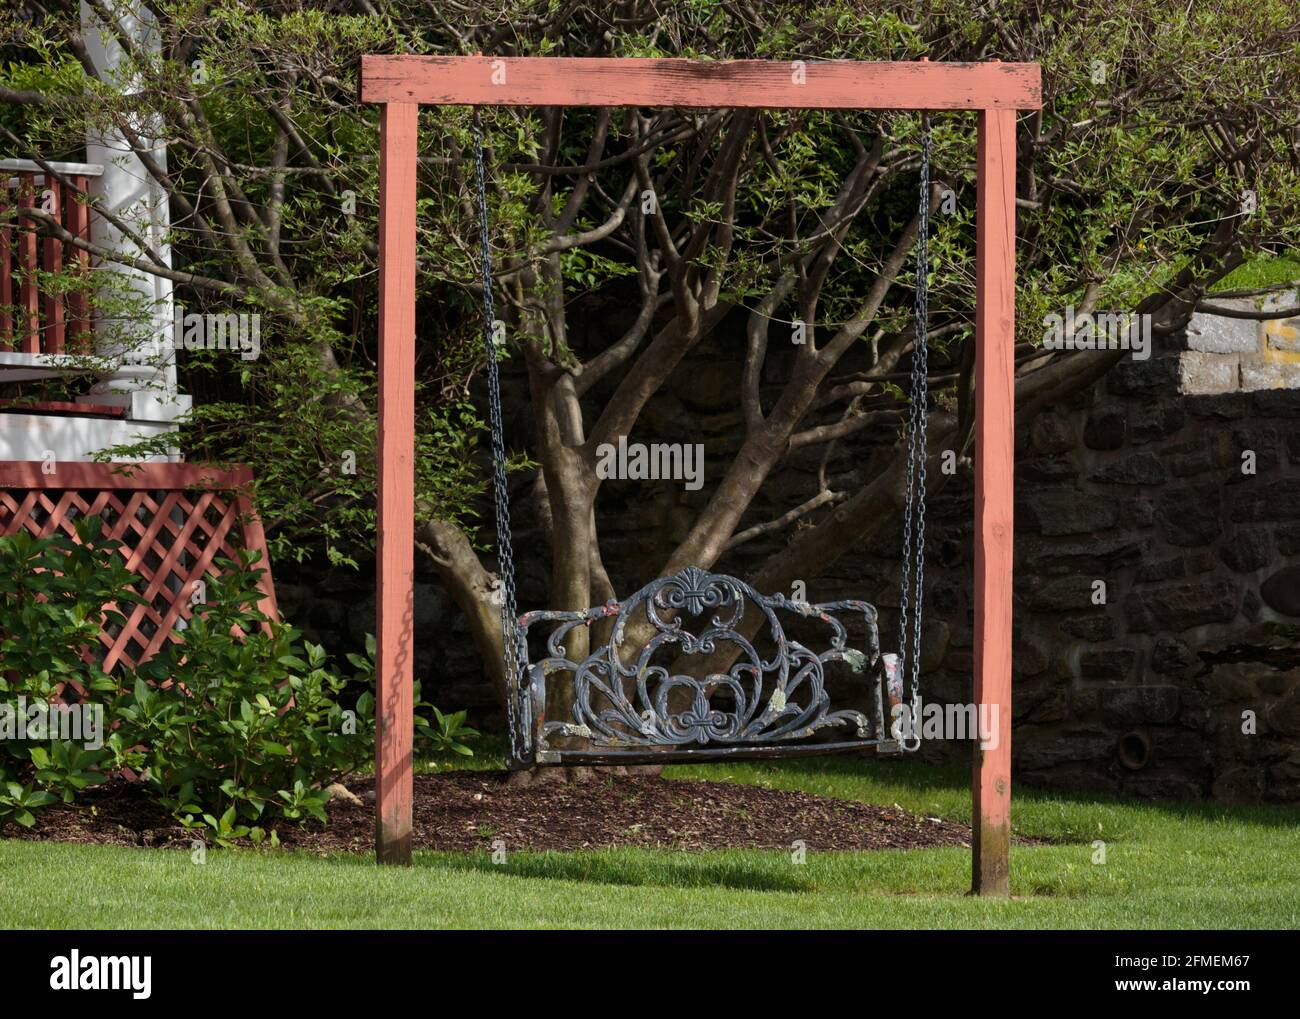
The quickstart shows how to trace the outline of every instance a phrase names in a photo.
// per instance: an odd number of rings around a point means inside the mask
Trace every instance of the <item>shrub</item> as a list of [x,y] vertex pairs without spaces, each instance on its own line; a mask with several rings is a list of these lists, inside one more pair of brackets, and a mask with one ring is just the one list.
[[[433,753],[449,752],[466,756],[473,756],[473,750],[465,744],[479,735],[478,731],[466,725],[466,710],[445,714],[436,707],[426,702],[418,701],[420,685],[416,682],[416,733],[427,745]],[[433,720],[427,720],[418,713],[427,708],[432,712]]]
[[60,699],[98,706],[102,711],[118,691],[117,683],[100,669],[98,653],[100,627],[125,621],[120,611],[105,607],[139,600],[130,587],[131,576],[117,550],[118,543],[101,538],[98,517],[76,522],[79,542],[63,534],[37,539],[24,532],[0,538],[0,823],[8,821],[31,827],[38,810],[60,800],[70,802],[79,791],[104,779],[104,766],[117,762],[121,746],[87,749],[75,740],[21,738],[28,706],[44,706]]
[[[259,841],[280,820],[298,823],[310,817],[325,821],[326,785],[363,765],[373,754],[373,728],[364,716],[373,697],[347,712],[339,701],[349,682],[331,670],[322,647],[301,641],[299,631],[284,623],[270,623],[256,605],[261,596],[252,552],[239,564],[220,562],[222,577],[208,579],[205,601],[196,606],[182,638],[139,667],[133,685],[115,707],[125,741],[139,748],[133,761],[156,797],[184,826],[210,828],[220,841],[247,836]],[[373,661],[352,655],[361,684],[373,684]]]
[[[261,594],[255,554],[246,552],[239,563],[218,559],[219,577],[206,577],[204,594],[180,636],[135,670],[108,676],[98,662],[100,627],[126,623],[114,606],[140,601],[115,541],[103,538],[98,518],[77,523],[78,541],[62,535],[39,539],[23,534],[0,538],[0,704],[15,710],[18,701],[46,703],[62,698],[97,707],[105,714],[103,745],[92,749],[75,740],[7,738],[0,730],[0,820],[31,826],[38,811],[124,770],[140,777],[151,796],[187,827],[210,830],[220,844],[244,836],[259,842],[279,824],[326,819],[327,786],[373,759],[374,638],[367,637],[367,654],[346,656],[356,672],[348,679],[331,670],[326,653],[286,623],[270,621],[257,607]],[[460,712],[445,714],[421,699],[417,685],[415,730],[433,751],[472,755],[466,742],[477,735]],[[353,708],[345,709],[346,698],[359,689]]]

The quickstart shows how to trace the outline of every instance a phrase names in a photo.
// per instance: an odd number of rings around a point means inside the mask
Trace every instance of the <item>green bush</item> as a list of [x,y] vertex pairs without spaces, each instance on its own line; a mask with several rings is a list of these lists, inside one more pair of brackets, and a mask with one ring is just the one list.
[[[252,553],[241,564],[219,561],[222,577],[208,579],[204,602],[196,605],[181,642],[170,643],[138,669],[133,685],[114,708],[125,742],[137,747],[132,760],[157,798],[187,827],[209,827],[220,840],[248,836],[258,840],[280,820],[299,823],[309,817],[325,821],[326,785],[364,765],[373,755],[372,724],[339,703],[349,681],[330,670],[322,647],[301,641],[299,631],[283,623],[271,624],[256,606],[261,594]],[[355,679],[366,685],[373,683],[373,664],[354,655],[361,670]]]
[[39,809],[59,801],[71,802],[78,791],[103,780],[106,766],[119,761],[120,746],[89,750],[74,740],[17,738],[23,706],[49,704],[66,684],[84,691],[84,701],[106,708],[119,692],[117,683],[99,667],[97,649],[102,625],[125,622],[121,612],[104,606],[139,601],[130,586],[131,576],[113,542],[100,538],[100,520],[88,519],[76,523],[80,543],[60,534],[39,540],[24,532],[0,538],[0,820],[31,826]]
[[[95,647],[102,624],[125,622],[121,613],[103,606],[138,602],[116,542],[102,539],[97,518],[79,523],[79,543],[63,536],[37,540],[21,534],[0,541],[0,702],[52,700],[65,680],[73,680],[106,714],[103,746],[92,750],[74,741],[0,739],[0,820],[31,826],[39,809],[60,800],[71,802],[78,791],[127,769],[140,777],[151,795],[186,827],[210,830],[220,844],[245,836],[259,842],[279,824],[326,819],[327,786],[373,759],[374,640],[367,638],[367,654],[346,656],[356,672],[348,679],[331,670],[326,653],[286,623],[268,621],[257,607],[261,594],[255,554],[245,553],[241,562],[216,561],[222,576],[210,578],[179,641],[170,642],[135,671],[108,676],[84,649]],[[435,752],[473,753],[465,742],[478,734],[465,724],[465,712],[446,714],[418,699],[415,729]],[[352,709],[344,708],[348,697],[359,690]]]

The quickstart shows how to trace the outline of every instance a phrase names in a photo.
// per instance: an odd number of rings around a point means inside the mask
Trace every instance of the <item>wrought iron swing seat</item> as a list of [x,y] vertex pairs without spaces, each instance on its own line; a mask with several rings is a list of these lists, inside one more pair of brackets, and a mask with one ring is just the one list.
[[[650,582],[629,598],[578,611],[534,611],[517,616],[499,372],[494,351],[494,309],[483,137],[475,110],[477,196],[496,530],[497,534],[511,766],[621,764],[813,755],[874,749],[885,753],[917,749],[915,735],[896,724],[900,704],[917,710],[923,578],[927,372],[926,346],[929,194],[929,127],[922,134],[914,346],[906,452],[906,498],[899,622],[899,653],[910,643],[906,664],[900,655],[880,653],[877,610],[865,601],[850,599],[814,604],[777,594],[765,595],[740,579],[693,566]],[[550,684],[563,681],[569,717],[551,719],[546,713]],[[529,631],[549,624],[543,655],[530,659]],[[832,708],[831,686],[846,700]]]
[[[517,632],[518,689],[514,721],[523,736],[516,750],[517,764],[621,764],[665,761],[665,753],[696,759],[736,759],[831,753],[875,747],[887,753],[900,748],[889,736],[892,707],[902,701],[901,670],[894,655],[880,655],[876,608],[864,601],[844,600],[818,604],[763,594],[737,578],[689,566],[677,574],[655,580],[630,597],[581,611],[534,611],[519,616]],[[546,712],[548,678],[564,675],[572,690],[571,718],[549,719]],[[837,668],[855,706],[832,710],[827,678]],[[527,663],[528,631],[540,624],[551,624],[542,659]],[[817,651],[787,633],[786,619],[824,635],[826,650]],[[598,628],[609,632],[588,654],[571,659],[565,646],[594,644]],[[707,672],[708,663],[721,660],[727,671]],[[641,630],[635,641],[628,642],[629,627]]]

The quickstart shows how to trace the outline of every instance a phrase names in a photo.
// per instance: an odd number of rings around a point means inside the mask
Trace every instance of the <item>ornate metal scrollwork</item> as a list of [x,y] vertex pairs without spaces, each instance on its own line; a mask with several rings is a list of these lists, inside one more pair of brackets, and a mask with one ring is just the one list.
[[[528,667],[520,679],[530,710],[537,763],[557,763],[568,751],[554,748],[551,741],[563,737],[577,738],[605,758],[660,750],[681,755],[804,744],[825,729],[836,729],[842,746],[886,743],[882,719],[877,612],[868,602],[853,600],[814,604],[763,594],[737,578],[690,567],[673,576],[655,580],[629,598],[579,612],[536,611],[518,617],[521,645],[533,624],[556,623],[547,641],[547,656]],[[832,710],[826,687],[826,665],[842,661],[865,681],[876,718],[854,709]],[[545,720],[545,678],[567,672],[574,681],[570,720]],[[777,612],[787,612],[829,628],[827,649],[818,653],[788,636]],[[697,675],[673,673],[655,657],[714,656],[729,663],[723,671]],[[612,623],[608,640],[575,662],[567,654],[574,632],[602,621]],[[859,648],[848,647],[848,630],[833,612],[861,614],[866,642]],[[756,608],[759,618],[745,618],[747,604]],[[636,641],[628,641],[628,628],[636,624]],[[773,648],[766,658],[758,647]]]

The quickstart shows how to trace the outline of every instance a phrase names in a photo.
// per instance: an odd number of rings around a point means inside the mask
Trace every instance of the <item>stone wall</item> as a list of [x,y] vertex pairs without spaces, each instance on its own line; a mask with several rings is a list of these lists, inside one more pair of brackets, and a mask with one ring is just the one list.
[[[1300,387],[1300,361],[1295,324],[1196,317],[1185,335],[1146,361],[1125,360],[1098,386],[1068,406],[1051,408],[1018,437],[1014,760],[1018,779],[1070,788],[1159,796],[1210,796],[1238,800],[1300,801]],[[924,697],[930,701],[969,701],[972,660],[971,584],[973,480],[969,464],[962,464],[929,508]],[[736,446],[742,424],[734,393],[739,345],[724,343],[694,355],[650,404],[637,428],[645,440],[704,442],[715,479]],[[615,583],[625,596],[649,578],[646,565],[662,562],[709,495],[675,483],[606,482],[599,507],[602,551]],[[468,707],[481,725],[501,724],[463,620],[430,575],[420,575],[416,588],[417,672],[427,695],[445,707]],[[372,574],[367,563],[360,574],[280,570],[278,588],[287,616],[331,647],[357,645],[374,621]],[[897,529],[844,556],[823,577],[807,579],[809,600],[867,596],[881,608],[883,644],[895,645],[900,534]],[[771,479],[744,524],[769,518],[813,494],[821,450],[807,450]],[[516,548],[537,553],[520,557],[521,610],[546,603],[549,565],[543,541],[519,506]],[[834,487],[850,490],[874,472],[872,460],[893,438],[885,433],[838,446],[827,465]],[[786,539],[777,535],[747,544],[717,567],[743,576]],[[929,744],[927,756],[967,759],[965,745]],[[509,424],[517,437],[527,426],[522,414]],[[779,357],[771,367],[773,386],[781,377]]]
[[[1264,390],[1213,395],[1179,395],[1171,380],[1182,359],[1177,355],[1120,365],[1082,405],[1041,418],[1028,437],[1018,480],[1016,763],[1025,777],[1058,784],[1156,794],[1211,794],[1225,798],[1300,800],[1300,490],[1300,390]],[[1255,734],[1242,731],[1254,712]],[[1106,603],[1097,605],[1101,582]]]

